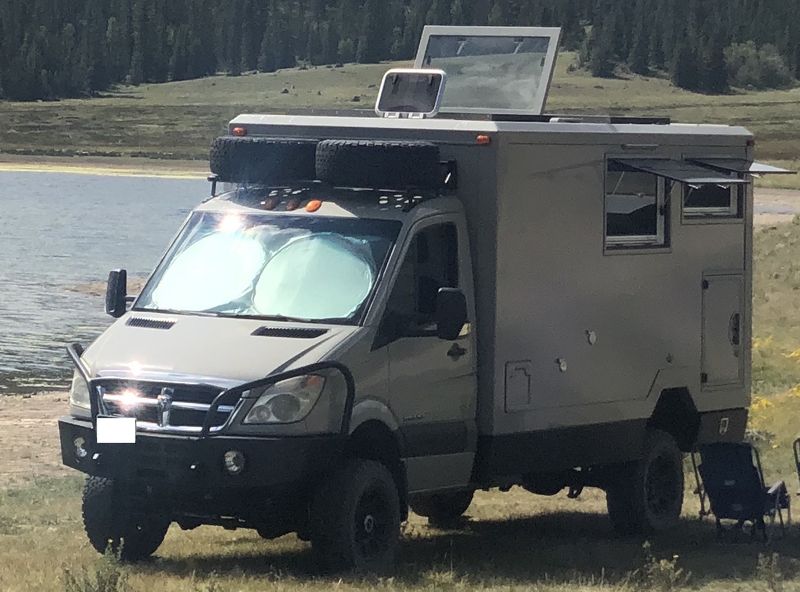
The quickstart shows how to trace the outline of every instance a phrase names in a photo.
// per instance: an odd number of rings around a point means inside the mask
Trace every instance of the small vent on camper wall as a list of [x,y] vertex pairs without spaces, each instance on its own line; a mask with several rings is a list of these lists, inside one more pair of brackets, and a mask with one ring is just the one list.
[[277,337],[282,338],[305,339],[313,339],[321,336],[328,332],[328,329],[306,328],[288,328],[268,327],[264,326],[256,330],[251,334],[254,336]]
[[127,326],[142,328],[165,330],[169,330],[175,325],[175,321],[165,320],[161,320],[139,317],[130,317],[126,323]]

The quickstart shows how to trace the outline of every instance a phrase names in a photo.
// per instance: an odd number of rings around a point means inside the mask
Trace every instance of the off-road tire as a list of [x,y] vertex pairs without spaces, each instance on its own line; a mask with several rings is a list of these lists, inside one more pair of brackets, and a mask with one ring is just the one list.
[[132,504],[122,492],[118,491],[113,480],[99,477],[87,477],[83,493],[82,512],[85,531],[93,548],[103,554],[109,547],[125,561],[138,561],[150,557],[162,543],[169,527],[169,521],[162,517],[132,511]]
[[646,438],[644,455],[641,460],[623,465],[612,472],[612,478],[606,488],[606,496],[609,515],[615,530],[624,535],[659,533],[674,527],[678,524],[683,503],[684,489],[683,456],[674,438],[662,430],[650,430]]
[[445,527],[456,524],[472,503],[474,492],[470,490],[415,497],[410,500],[410,505],[413,512],[420,516],[428,518],[430,526]]
[[334,186],[402,190],[408,188],[427,189],[432,190],[440,188],[443,184],[443,178],[438,147],[432,143],[419,142],[331,140],[326,140],[318,143],[316,157],[316,175],[319,180]]
[[393,571],[399,546],[400,526],[400,503],[396,484],[389,470],[383,465],[374,461],[353,459],[325,481],[315,493],[311,509],[311,539],[314,556],[320,568],[327,572],[352,571],[365,574],[387,575]]
[[250,184],[277,185],[301,181],[315,180],[316,141],[251,137],[237,137],[225,136],[216,139],[212,144],[210,152],[210,170],[223,182]]

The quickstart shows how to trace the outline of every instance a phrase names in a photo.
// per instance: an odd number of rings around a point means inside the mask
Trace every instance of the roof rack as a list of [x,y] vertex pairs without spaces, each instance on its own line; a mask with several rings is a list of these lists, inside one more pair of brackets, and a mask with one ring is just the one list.
[[[488,115],[487,120],[501,122],[542,122],[583,123],[629,124],[650,125],[670,125],[672,120],[668,117],[647,117],[583,114],[553,114],[531,115],[501,114]],[[443,113],[444,116],[462,119],[461,115]],[[466,118],[475,118],[471,115]]]
[[[668,125],[672,123],[669,117],[658,116],[654,117],[587,114],[572,113],[568,114],[544,114],[538,115],[516,114],[485,114],[446,112],[441,112],[438,117],[444,119],[504,122],[520,122],[543,123],[553,122],[570,123],[602,123],[618,125],[632,124],[645,125]],[[299,115],[376,118],[375,110],[360,109],[282,109],[272,112],[276,114],[289,115]]]

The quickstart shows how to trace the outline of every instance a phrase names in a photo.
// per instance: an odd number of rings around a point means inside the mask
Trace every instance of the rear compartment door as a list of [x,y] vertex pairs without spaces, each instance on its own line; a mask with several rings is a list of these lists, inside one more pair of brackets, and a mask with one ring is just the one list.
[[744,319],[743,301],[744,293],[744,278],[742,274],[708,274],[703,277],[702,316],[702,340],[701,381],[704,389],[711,389],[721,387],[737,387],[743,385],[744,369],[743,339],[747,334],[743,325]]

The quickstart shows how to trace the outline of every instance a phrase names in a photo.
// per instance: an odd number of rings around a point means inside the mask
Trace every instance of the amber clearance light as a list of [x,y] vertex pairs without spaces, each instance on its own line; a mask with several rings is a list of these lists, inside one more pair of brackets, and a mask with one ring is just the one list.
[[243,137],[247,136],[247,128],[243,127],[234,127],[232,130],[232,134],[237,137]]

